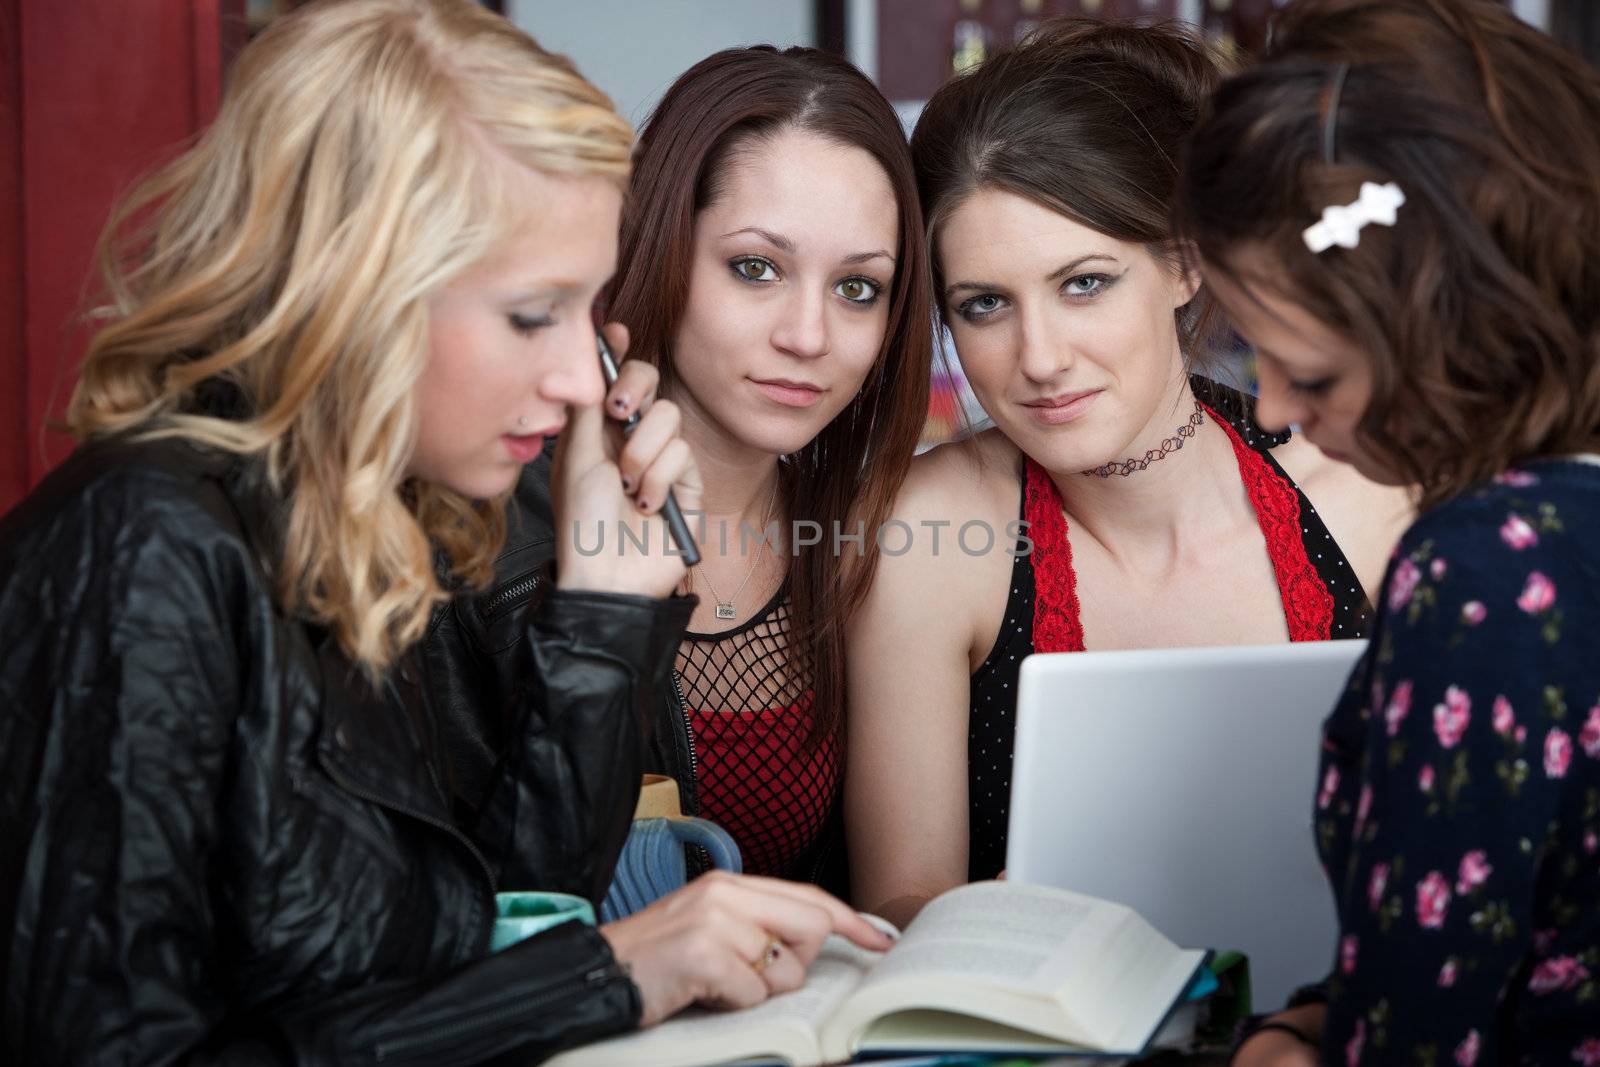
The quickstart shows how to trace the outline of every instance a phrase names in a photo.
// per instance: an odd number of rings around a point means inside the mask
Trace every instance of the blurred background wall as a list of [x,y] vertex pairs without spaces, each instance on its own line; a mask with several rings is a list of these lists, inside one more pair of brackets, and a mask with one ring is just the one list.
[[738,45],[771,44],[782,47],[815,44],[816,3],[812,0],[583,0],[506,0],[505,14],[549,49],[570,56],[584,74],[610,94],[621,112],[638,126],[673,79],[697,61],[718,50]]
[[[0,514],[8,509],[72,447],[69,439],[48,429],[69,391],[89,332],[81,317],[95,291],[93,249],[112,203],[136,178],[180,150],[214,115],[229,61],[246,39],[299,0],[0,0]],[[908,125],[942,79],[1013,41],[1043,18],[1066,13],[1141,20],[1186,18],[1232,48],[1259,49],[1278,0],[484,0],[557,51],[566,52],[638,124],[678,73],[719,48],[755,43],[816,45],[848,56],[881,85]],[[1507,0],[1524,18],[1556,33],[1600,62],[1600,0]],[[929,440],[948,434],[960,396],[959,383],[941,379],[930,411]]]

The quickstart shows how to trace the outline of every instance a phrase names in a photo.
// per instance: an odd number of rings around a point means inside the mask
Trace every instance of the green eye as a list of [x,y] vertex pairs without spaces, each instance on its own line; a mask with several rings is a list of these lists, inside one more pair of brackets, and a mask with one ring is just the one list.
[[871,303],[878,297],[879,290],[876,284],[864,278],[850,278],[842,281],[835,287],[835,292],[851,302],[858,303]]
[[765,282],[777,280],[776,270],[770,262],[760,257],[744,257],[731,261],[730,266],[736,276],[743,280],[755,282]]

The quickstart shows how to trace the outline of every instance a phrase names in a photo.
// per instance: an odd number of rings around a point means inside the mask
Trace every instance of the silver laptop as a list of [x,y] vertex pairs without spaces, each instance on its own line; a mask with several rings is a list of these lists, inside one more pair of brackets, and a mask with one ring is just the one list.
[[1311,821],[1323,723],[1367,643],[1355,640],[1260,646],[1030,655],[1020,676],[1007,858],[1008,879],[1070,889],[1130,905],[1177,945],[1242,951],[1249,955],[1255,1010],[1275,1010],[1295,987],[1326,977],[1335,955],[1336,923],[1331,891],[1317,859]]

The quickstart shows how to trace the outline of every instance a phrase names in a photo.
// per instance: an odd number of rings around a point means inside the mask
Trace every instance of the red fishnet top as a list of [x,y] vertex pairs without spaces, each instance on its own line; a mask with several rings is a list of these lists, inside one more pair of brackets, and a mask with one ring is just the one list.
[[739,844],[746,872],[783,877],[805,877],[791,868],[820,835],[836,797],[839,775],[838,741],[830,738],[807,750],[812,728],[813,675],[809,662],[789,648],[789,603],[782,590],[746,624],[718,634],[688,633],[680,648],[677,662],[690,718],[697,761],[699,815],[724,827]]

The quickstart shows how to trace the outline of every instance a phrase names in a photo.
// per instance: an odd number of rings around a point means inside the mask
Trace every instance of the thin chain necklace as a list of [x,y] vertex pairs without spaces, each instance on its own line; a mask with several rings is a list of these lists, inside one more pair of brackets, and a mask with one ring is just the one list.
[[[691,574],[697,574],[703,580],[715,603],[714,615],[718,620],[733,620],[737,618],[735,603],[753,575],[760,561],[759,551],[754,561],[732,597],[724,601],[717,592],[707,572],[702,568],[697,567],[691,570]],[[767,507],[759,528],[765,533],[774,506],[778,478],[775,473],[774,480]],[[765,542],[765,538],[758,539],[758,545]]]
[[1149,465],[1182,448],[1186,440],[1193,437],[1198,427],[1204,420],[1204,407],[1198,399],[1194,403],[1194,411],[1185,425],[1178,428],[1175,435],[1164,440],[1159,447],[1148,450],[1143,457],[1112,462],[1081,472],[1085,476],[1108,478],[1112,476],[1126,477],[1132,473],[1146,469]]

